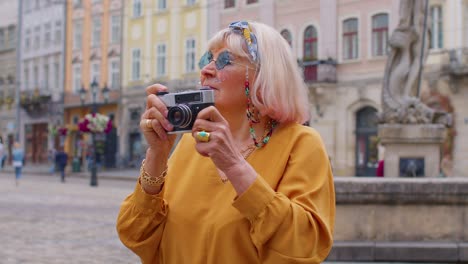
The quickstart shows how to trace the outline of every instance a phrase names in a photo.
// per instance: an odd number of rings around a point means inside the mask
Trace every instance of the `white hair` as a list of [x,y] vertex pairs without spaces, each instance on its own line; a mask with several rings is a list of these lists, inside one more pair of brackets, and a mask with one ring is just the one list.
[[[308,94],[308,89],[301,75],[301,71],[288,43],[275,29],[267,25],[256,22],[249,22],[252,32],[256,35],[258,48],[258,63],[253,63],[257,70],[254,82],[251,86],[251,99],[254,106],[258,109],[262,109],[261,112],[282,123],[294,122],[303,123],[309,120],[310,116]],[[208,50],[214,50],[219,49],[225,45],[231,52],[237,56],[252,60],[247,50],[245,40],[243,36],[234,32],[228,28],[220,31],[212,37],[208,43]]]

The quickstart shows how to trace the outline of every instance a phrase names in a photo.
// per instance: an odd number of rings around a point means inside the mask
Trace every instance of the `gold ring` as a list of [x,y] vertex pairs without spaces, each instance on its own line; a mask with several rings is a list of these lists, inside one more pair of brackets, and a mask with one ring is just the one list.
[[209,142],[210,140],[210,133],[205,131],[201,131],[196,133],[196,139],[201,142]]
[[152,129],[152,120],[150,119],[146,119],[145,124],[146,122],[146,128],[151,129]]

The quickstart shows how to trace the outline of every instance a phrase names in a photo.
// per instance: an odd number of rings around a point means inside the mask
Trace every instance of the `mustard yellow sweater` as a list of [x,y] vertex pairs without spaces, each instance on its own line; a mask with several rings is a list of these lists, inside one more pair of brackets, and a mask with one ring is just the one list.
[[236,192],[229,183],[223,184],[211,159],[199,155],[194,148],[195,141],[190,134],[184,135],[169,161],[167,179],[163,190],[160,194],[152,196],[144,193],[138,182],[133,193],[126,198],[121,207],[117,222],[117,228],[121,241],[141,258],[142,263],[201,263],[205,264],[282,263],[320,263],[326,258],[332,246],[332,238],[335,216],[335,197],[332,172],[322,140],[314,129],[297,124],[276,127],[269,143],[263,148],[255,151],[246,159],[260,175],[250,188],[236,199]]

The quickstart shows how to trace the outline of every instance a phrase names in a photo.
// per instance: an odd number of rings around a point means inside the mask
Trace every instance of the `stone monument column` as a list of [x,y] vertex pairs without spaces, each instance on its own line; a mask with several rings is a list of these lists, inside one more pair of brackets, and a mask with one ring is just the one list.
[[425,18],[426,0],[400,0],[400,19],[389,40],[390,49],[384,75],[382,94],[382,111],[379,116],[378,134],[381,144],[385,147],[384,164],[384,177],[437,177],[440,173],[440,147],[444,140],[446,127],[451,125],[451,115],[430,108],[421,102],[419,98],[419,82],[421,70],[428,53],[428,44],[430,33],[428,27],[431,23]]

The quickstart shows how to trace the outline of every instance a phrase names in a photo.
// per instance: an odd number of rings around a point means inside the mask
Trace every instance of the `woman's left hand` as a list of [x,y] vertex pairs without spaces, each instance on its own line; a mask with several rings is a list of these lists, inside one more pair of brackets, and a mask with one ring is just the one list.
[[[235,145],[230,129],[229,124],[213,105],[202,110],[198,115],[192,129],[192,134],[197,141],[196,150],[202,155],[206,157],[210,157],[213,161],[218,169],[226,173],[228,171],[235,166],[245,160]],[[205,131],[209,133],[209,141],[204,142],[197,139],[197,132]]]

